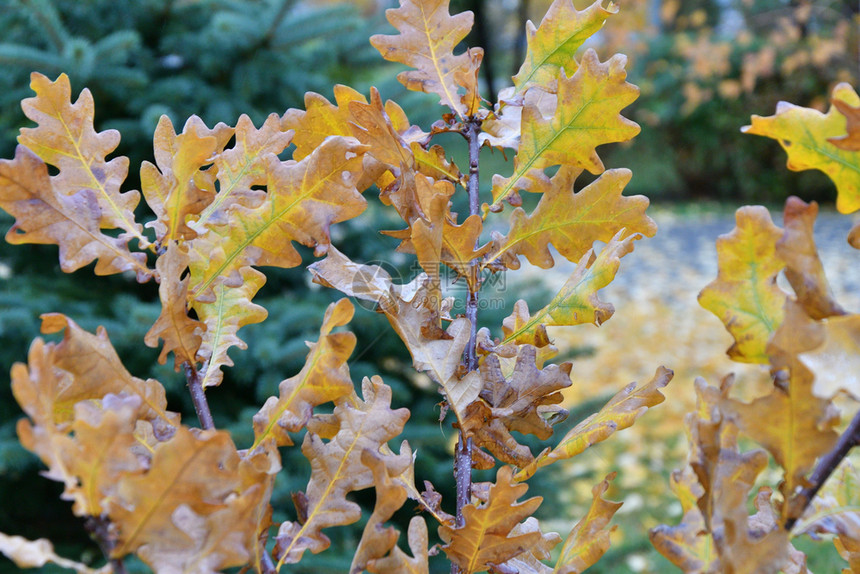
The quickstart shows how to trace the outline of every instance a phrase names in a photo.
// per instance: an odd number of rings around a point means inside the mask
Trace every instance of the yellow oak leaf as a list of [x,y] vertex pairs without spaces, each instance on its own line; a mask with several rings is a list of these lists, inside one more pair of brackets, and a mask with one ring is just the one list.
[[626,81],[626,57],[617,54],[605,63],[600,62],[596,53],[589,48],[583,56],[580,66],[569,79],[562,70],[559,75],[556,107],[551,115],[546,115],[542,109],[547,107],[539,101],[546,97],[541,90],[530,90],[526,93],[522,118],[522,134],[512,176],[508,178],[494,176],[492,193],[494,202],[490,209],[497,210],[502,202],[518,190],[528,186],[528,179],[545,169],[557,165],[569,165],[585,169],[596,176],[604,171],[604,166],[596,151],[596,147],[604,144],[629,140],[638,134],[640,129],[637,124],[621,116],[620,112],[638,97],[639,89]]
[[292,142],[296,147],[293,153],[293,159],[298,161],[305,158],[321,145],[328,136],[353,136],[353,131],[350,125],[351,115],[349,104],[354,101],[366,104],[367,100],[362,94],[347,86],[338,84],[333,87],[336,105],[328,101],[324,96],[311,92],[305,94],[305,110],[295,109],[288,109],[281,120],[281,130],[285,132],[291,130],[295,132]]
[[569,76],[577,70],[576,53],[586,40],[600,30],[607,19],[619,10],[611,2],[607,8],[603,6],[603,0],[598,0],[584,10],[578,11],[571,0],[556,0],[548,8],[538,28],[529,20],[526,25],[527,52],[525,60],[514,79],[515,93],[523,93],[534,85],[551,88],[559,76],[559,70],[564,70]]
[[180,280],[188,265],[188,256],[186,247],[171,240],[164,253],[160,255],[156,263],[156,269],[159,275],[159,295],[162,305],[161,314],[145,336],[144,341],[147,346],[157,348],[159,339],[164,339],[164,345],[158,359],[160,364],[165,364],[168,352],[174,352],[174,369],[178,372],[183,364],[194,367],[196,363],[196,357],[202,341],[201,334],[207,329],[205,324],[189,317],[186,305],[189,277],[185,277]]
[[467,95],[477,93],[477,76],[472,72],[477,52],[483,52],[479,49],[472,49],[455,56],[454,49],[468,34],[474,22],[474,15],[470,12],[464,12],[453,16],[449,14],[449,0],[402,0],[399,8],[386,10],[386,18],[401,34],[390,36],[377,34],[371,37],[371,43],[386,60],[402,63],[415,69],[399,73],[397,79],[411,90],[437,94],[441,102],[462,118],[474,112],[470,102],[476,98],[466,98],[468,103],[464,103],[458,88],[463,87]]
[[100,219],[103,214],[92,189],[84,188],[64,193],[54,185],[57,176],[49,177],[46,165],[26,147],[18,145],[13,160],[0,160],[0,207],[17,219],[4,238],[11,244],[51,244],[59,246],[60,269],[69,273],[96,261],[95,270],[96,275],[116,274],[126,271],[134,272],[139,282],[146,282],[154,274],[146,265],[146,254],[130,252],[128,247],[129,237],[110,237],[100,232]]
[[813,109],[800,107],[786,102],[778,102],[775,115],[767,117],[752,116],[750,125],[741,129],[745,133],[766,136],[778,141],[788,155],[788,169],[795,171],[817,169],[829,176],[837,188],[837,209],[842,213],[851,213],[860,208],[860,156],[854,151],[842,149],[829,140],[846,135],[846,117],[835,107],[836,100],[852,107],[860,106],[860,99],[851,86],[845,83],[841,83],[834,87],[830,98],[833,104],[826,114]]
[[527,484],[519,484],[513,481],[511,467],[502,466],[496,474],[496,483],[490,486],[487,501],[483,504],[470,503],[462,508],[463,525],[458,527],[443,525],[439,527],[439,535],[445,543],[442,549],[451,561],[459,566],[463,574],[485,571],[492,564],[500,564],[522,553],[542,539],[541,533],[532,531],[511,535],[512,531],[519,523],[532,515],[542,502],[542,497],[533,497],[518,503],[518,501],[528,490]]
[[785,274],[798,300],[808,315],[814,319],[821,319],[846,313],[834,298],[815,245],[813,229],[819,206],[816,202],[808,204],[796,197],[792,196],[787,199],[784,214],[784,236],[776,243],[776,255],[786,263]]
[[331,333],[333,329],[347,324],[353,316],[354,307],[346,298],[328,306],[320,332],[320,339],[315,343],[309,344],[310,348],[305,364],[298,374],[281,382],[279,386],[279,397],[270,397],[253,419],[255,438],[252,451],[268,438],[274,438],[277,446],[288,446],[294,444],[287,432],[297,432],[305,426],[312,415],[314,407],[332,401],[337,401],[353,393],[353,385],[346,363],[355,347],[356,341],[355,334],[348,332]]
[[596,413],[589,416],[569,431],[554,448],[547,448],[529,465],[521,469],[515,476],[515,480],[528,480],[538,469],[559,461],[573,458],[595,444],[604,441],[614,433],[628,428],[650,408],[663,402],[666,398],[659,390],[668,384],[674,375],[672,371],[661,366],[657,370],[654,377],[647,383],[637,388],[636,383],[631,383],[619,392]]
[[177,135],[169,118],[162,115],[155,130],[154,145],[156,164],[145,162],[141,165],[141,187],[145,200],[156,216],[156,220],[149,222],[146,227],[155,229],[157,242],[162,245],[172,240],[192,239],[197,233],[185,223],[188,218],[200,213],[213,199],[212,189],[208,189],[206,178],[202,177],[201,169],[210,163],[225,135],[232,134],[233,130],[224,124],[219,124],[211,131],[195,115],[187,121],[182,133]]
[[94,128],[94,103],[90,90],[84,89],[75,103],[71,103],[71,86],[68,76],[62,74],[53,83],[44,75],[34,72],[31,76],[30,86],[37,96],[23,100],[21,106],[26,116],[37,124],[37,128],[22,128],[18,140],[46,163],[57,168],[59,173],[51,178],[52,184],[60,194],[70,195],[89,190],[101,213],[96,228],[122,228],[121,239],[137,238],[142,248],[150,243],[142,234],[140,224],[136,223],[133,212],[140,199],[140,193],[136,191],[121,192],[120,188],[128,174],[129,160],[125,156],[107,160],[107,156],[116,148],[120,140],[120,133],[114,129],[98,133]]
[[519,267],[518,255],[523,254],[534,266],[549,268],[555,265],[549,247],[550,242],[568,260],[577,261],[598,241],[607,242],[622,229],[626,229],[626,234],[640,234],[650,237],[655,235],[657,228],[653,220],[645,214],[650,201],[644,196],[624,197],[621,193],[633,174],[627,169],[615,169],[604,172],[599,178],[578,192],[573,191],[574,182],[583,170],[563,165],[552,179],[542,174],[537,175],[529,191],[542,193],[540,201],[530,216],[520,206],[512,212],[509,235],[494,237],[493,246],[481,265],[488,266],[501,259],[507,268],[515,269]]
[[633,250],[633,241],[639,236],[631,235],[624,237],[625,231],[621,229],[597,255],[590,249],[583,255],[572,274],[549,304],[526,320],[519,315],[506,321],[504,344],[513,343],[528,343],[540,347],[545,346],[545,333],[542,329],[547,326],[569,326],[588,323],[599,325],[609,319],[614,312],[614,306],[599,300],[597,292],[613,280],[620,265],[620,258]]
[[736,228],[730,233],[717,238],[718,276],[699,293],[698,300],[701,306],[715,314],[723,323],[736,341],[727,352],[729,357],[739,362],[768,364],[766,346],[770,337],[782,321],[784,303],[786,295],[776,284],[776,277],[786,264],[776,254],[776,244],[782,237],[783,231],[774,225],[766,208],[759,206],[745,206],[736,211]]
[[330,541],[321,531],[327,527],[350,524],[359,520],[361,515],[360,506],[346,498],[348,493],[372,487],[374,483],[373,470],[362,462],[362,453],[367,450],[383,459],[390,475],[399,475],[412,463],[411,451],[385,455],[381,451],[383,445],[401,433],[409,414],[408,409],[391,410],[391,389],[378,377],[364,380],[362,392],[364,400],[356,399],[354,405],[346,401],[336,406],[333,415],[338,427],[337,433],[326,443],[310,425],[302,446],[302,452],[311,462],[311,476],[306,491],[295,498],[299,520],[283,522],[276,538],[275,554],[279,559],[279,563],[297,563],[307,549],[316,554],[329,547]]
[[552,574],[579,574],[597,562],[610,547],[610,534],[615,530],[617,526],[609,527],[609,522],[623,503],[610,501],[603,498],[609,487],[609,482],[615,478],[616,473],[611,473],[601,482],[594,486],[592,490],[593,498],[592,503],[587,513],[574,527],[565,541]]
[[228,214],[231,207],[235,205],[251,208],[260,207],[267,195],[256,187],[269,184],[271,156],[279,154],[288,146],[294,134],[290,131],[283,131],[279,117],[275,114],[270,114],[258,130],[250,118],[244,114],[239,118],[234,132],[235,142],[234,147],[222,151],[215,156],[213,163],[213,169],[219,185],[217,192],[196,220],[189,224],[199,235],[205,231],[207,223],[225,223],[229,218]]

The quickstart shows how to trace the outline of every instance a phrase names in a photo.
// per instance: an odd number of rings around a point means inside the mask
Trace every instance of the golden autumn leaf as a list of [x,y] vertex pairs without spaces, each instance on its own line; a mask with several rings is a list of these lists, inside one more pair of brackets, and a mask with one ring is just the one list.
[[515,480],[526,480],[535,474],[538,469],[562,460],[573,458],[591,446],[609,438],[614,433],[629,427],[650,408],[664,402],[665,396],[659,391],[670,382],[674,373],[664,367],[659,367],[651,381],[637,388],[636,383],[632,383],[620,391],[596,413],[589,416],[569,431],[554,448],[547,448],[529,465],[515,474]]
[[127,241],[135,237],[143,248],[150,242],[142,235],[140,224],[136,223],[133,211],[141,199],[138,191],[121,192],[120,188],[128,173],[129,161],[125,156],[107,160],[107,156],[116,148],[120,140],[120,134],[115,129],[97,133],[94,128],[94,103],[90,90],[84,89],[75,103],[71,103],[71,86],[68,76],[62,74],[53,83],[44,75],[33,72],[30,85],[37,96],[23,100],[21,106],[26,116],[37,124],[37,128],[22,128],[18,140],[46,163],[57,168],[59,173],[51,178],[51,183],[59,194],[72,195],[88,189],[101,212],[97,221],[97,228],[118,228],[124,231],[119,238]]
[[239,118],[234,132],[235,144],[232,148],[223,150],[214,157],[213,169],[219,184],[217,192],[211,191],[214,195],[202,211],[197,219],[189,224],[198,234],[203,234],[207,223],[224,223],[229,219],[228,212],[233,205],[240,205],[249,209],[260,206],[266,197],[265,193],[255,187],[270,184],[270,156],[280,154],[290,143],[293,133],[282,130],[280,119],[276,114],[270,114],[258,130],[250,118],[244,114]]
[[621,193],[633,174],[627,169],[615,169],[604,172],[597,180],[575,193],[572,187],[583,170],[563,165],[552,179],[542,174],[535,176],[529,191],[542,193],[540,201],[532,213],[527,215],[521,207],[516,208],[511,215],[510,231],[507,236],[495,235],[492,248],[481,265],[487,266],[500,259],[511,270],[519,267],[518,255],[524,255],[532,264],[542,268],[550,268],[555,264],[548,247],[550,243],[568,260],[577,261],[598,241],[607,242],[623,228],[629,234],[640,234],[650,237],[655,235],[657,228],[653,220],[645,214],[650,201],[644,196],[624,197]]
[[814,202],[808,204],[796,197],[792,196],[787,199],[784,214],[784,235],[776,244],[776,255],[785,262],[785,274],[794,291],[797,298],[808,315],[814,319],[821,319],[846,313],[835,299],[828,282],[814,241],[813,228],[818,211],[818,204]]
[[442,548],[450,560],[459,566],[463,574],[469,574],[486,570],[491,564],[500,564],[526,551],[543,538],[541,533],[533,531],[512,535],[512,530],[522,521],[532,515],[542,501],[542,497],[533,497],[521,502],[517,502],[528,490],[528,485],[512,482],[512,467],[504,466],[498,470],[495,484],[490,486],[487,502],[480,505],[470,503],[462,508],[464,523],[462,527],[440,526],[439,534],[445,544]]
[[468,99],[465,104],[458,88],[465,88],[466,94],[475,94],[477,79],[473,71],[475,58],[479,63],[483,50],[474,48],[455,56],[454,49],[468,35],[475,19],[471,11],[453,15],[449,14],[449,0],[401,0],[399,8],[386,10],[387,19],[401,34],[390,36],[376,34],[370,38],[371,43],[386,60],[402,63],[415,69],[398,74],[397,79],[409,89],[438,95],[441,102],[462,118],[475,112],[471,104],[474,98]]
[[48,539],[42,538],[32,541],[19,536],[9,536],[0,532],[0,552],[10,559],[20,568],[38,568],[50,563],[73,570],[79,574],[109,574],[114,571],[109,563],[98,569],[93,569],[84,564],[58,556],[55,552],[52,544]]
[[480,375],[476,372],[471,372],[462,377],[459,370],[462,355],[470,337],[470,322],[464,318],[454,319],[445,331],[438,324],[439,318],[429,306],[433,302],[428,302],[428,277],[422,273],[407,285],[393,285],[390,275],[379,266],[355,264],[334,247],[330,247],[327,257],[309,266],[315,282],[338,290],[350,296],[373,302],[385,315],[408,349],[413,359],[413,367],[419,371],[426,371],[435,382],[441,385],[458,420],[462,424],[466,407],[477,398],[482,388]]
[[530,316],[526,304],[516,307],[513,315],[505,319],[503,344],[514,343],[529,343],[542,348],[542,328],[548,326],[571,326],[581,324],[592,323],[598,326],[610,318],[614,312],[614,307],[610,304],[602,302],[598,297],[597,292],[613,280],[620,266],[620,258],[633,251],[633,241],[640,236],[628,235],[621,229],[603,248],[598,255],[594,255],[594,249],[590,249],[581,257],[576,268],[555,297],[541,310]]
[[603,6],[603,0],[598,0],[584,10],[577,10],[571,0],[557,0],[550,5],[537,29],[530,20],[526,25],[527,52],[525,60],[514,79],[515,93],[523,93],[534,85],[544,88],[551,88],[559,76],[559,70],[564,70],[569,76],[577,70],[576,53],[586,40],[600,30],[607,19],[619,10],[611,2],[607,8]]
[[852,107],[860,106],[860,99],[852,87],[844,82],[833,88],[830,100],[834,103],[826,114],[813,109],[800,107],[786,102],[778,102],[775,115],[767,117],[752,116],[750,125],[741,129],[745,133],[766,136],[778,141],[788,155],[788,168],[793,171],[817,169],[829,176],[837,188],[837,209],[842,213],[851,213],[860,208],[860,157],[856,152],[840,148],[829,139],[846,135],[846,118],[834,104],[838,101]]
[[186,305],[189,277],[181,278],[188,265],[188,256],[186,247],[170,240],[164,253],[160,255],[156,263],[159,279],[159,295],[162,305],[161,314],[145,336],[144,341],[147,346],[157,348],[159,339],[163,340],[164,344],[158,359],[160,364],[165,364],[168,352],[174,352],[174,369],[178,372],[184,363],[192,367],[196,364],[196,357],[202,341],[201,335],[207,329],[205,324],[189,317]]
[[815,379],[812,390],[815,396],[831,400],[840,390],[846,393],[856,400],[860,400],[860,373],[856,370],[860,361],[860,314],[830,317],[823,325],[824,341],[820,346],[802,353],[798,358],[814,375]]
[[675,470],[670,477],[670,486],[681,503],[683,515],[680,523],[676,526],[660,525],[650,530],[649,537],[652,544],[663,556],[684,572],[714,572],[718,566],[719,558],[714,550],[712,536],[706,529],[703,516],[696,502],[704,493],[691,467],[687,466],[682,470]]
[[185,222],[190,217],[198,214],[212,202],[214,190],[209,189],[199,171],[211,162],[225,136],[234,131],[223,123],[210,130],[196,115],[188,119],[182,132],[177,135],[169,118],[162,115],[156,128],[154,136],[154,148],[156,163],[143,162],[140,169],[141,189],[147,203],[156,216],[156,220],[149,222],[146,227],[155,229],[157,242],[162,245],[172,240],[192,239],[197,234]]
[[610,535],[616,527],[609,527],[609,522],[623,503],[610,501],[603,497],[609,487],[609,481],[614,479],[616,473],[612,473],[592,489],[593,501],[587,513],[574,527],[565,541],[558,560],[552,574],[579,574],[597,562],[610,547]]
[[139,281],[144,282],[152,276],[152,272],[146,265],[146,256],[142,253],[131,253],[128,247],[129,238],[111,237],[100,232],[100,222],[103,212],[92,189],[84,188],[64,193],[54,186],[54,181],[48,174],[47,166],[25,146],[18,146],[13,160],[0,160],[0,207],[17,219],[4,238],[12,245],[29,243],[58,245],[61,270],[69,273],[96,261],[95,272],[98,276],[133,271]]
[[288,446],[294,444],[287,432],[297,432],[306,425],[312,415],[314,407],[331,401],[335,401],[353,393],[353,384],[348,371],[347,362],[356,344],[355,334],[348,332],[331,333],[334,328],[347,324],[353,316],[354,307],[348,300],[342,299],[329,306],[324,317],[319,340],[309,345],[310,349],[303,368],[297,375],[281,382],[279,386],[279,397],[270,397],[253,419],[255,438],[252,451],[268,438],[273,437],[277,446]]
[[395,545],[390,554],[382,558],[371,560],[367,566],[367,570],[375,574],[429,574],[428,535],[428,531],[424,519],[415,515],[410,521],[408,529],[408,539],[409,547],[413,554],[412,558]]
[[357,91],[347,86],[338,84],[333,89],[336,105],[328,101],[324,96],[311,92],[306,93],[304,98],[305,110],[295,109],[289,109],[281,119],[281,131],[294,131],[292,142],[296,147],[292,156],[297,161],[303,159],[312,153],[328,136],[352,136],[353,132],[350,125],[351,115],[349,108],[349,103],[355,101],[367,104],[367,99]]
[[346,401],[336,406],[333,417],[340,428],[328,443],[314,432],[314,425],[310,425],[302,446],[302,452],[311,462],[311,476],[306,492],[295,498],[299,520],[283,522],[276,538],[275,552],[280,564],[299,562],[306,549],[316,554],[328,548],[330,541],[322,532],[324,528],[355,523],[361,517],[360,507],[346,498],[347,494],[374,486],[373,471],[361,462],[362,453],[367,450],[382,457],[390,475],[399,475],[412,463],[411,451],[385,455],[380,451],[383,445],[401,433],[409,414],[407,409],[390,409],[391,390],[378,376],[363,382],[363,400],[356,399],[355,406]]
[[545,97],[540,90],[530,90],[526,93],[522,118],[522,134],[512,176],[507,179],[497,175],[493,179],[493,210],[499,207],[501,202],[520,189],[529,187],[528,180],[545,169],[557,165],[569,165],[585,169],[596,176],[604,171],[604,166],[596,152],[596,147],[604,144],[629,140],[638,134],[640,129],[637,124],[621,116],[620,112],[638,97],[639,89],[626,81],[626,57],[617,54],[605,63],[600,62],[596,53],[589,48],[583,56],[580,66],[569,79],[562,70],[558,79],[557,102],[553,113],[547,117],[543,112],[538,100]]
[[717,238],[718,277],[700,292],[698,299],[701,306],[715,314],[723,323],[736,341],[728,351],[729,357],[739,362],[768,364],[766,349],[767,342],[782,320],[782,310],[786,295],[776,284],[776,277],[786,264],[776,254],[775,243],[782,238],[783,231],[774,225],[766,208],[759,206],[745,206],[736,211],[736,228],[730,233]]

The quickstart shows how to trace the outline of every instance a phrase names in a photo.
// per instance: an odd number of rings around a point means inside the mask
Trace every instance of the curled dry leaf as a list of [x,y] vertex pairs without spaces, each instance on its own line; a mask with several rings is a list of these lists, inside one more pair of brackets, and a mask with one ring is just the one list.
[[468,504],[462,510],[464,522],[462,527],[440,526],[439,534],[445,544],[442,548],[451,561],[458,565],[464,574],[484,571],[492,564],[501,564],[521,554],[542,540],[540,531],[532,531],[516,534],[511,534],[516,525],[531,516],[542,501],[542,497],[533,497],[521,502],[517,501],[528,491],[528,485],[512,482],[512,468],[503,465],[498,471],[495,484],[490,487],[488,501],[482,505]]
[[93,569],[82,563],[60,557],[55,552],[53,546],[49,540],[43,538],[32,541],[19,536],[9,536],[0,532],[0,552],[9,558],[20,568],[38,568],[50,563],[73,570],[79,574],[109,574],[113,571],[109,563],[98,569]]
[[774,225],[766,208],[759,206],[747,206],[736,210],[736,227],[731,233],[720,236],[717,241],[718,277],[700,292],[698,299],[701,306],[715,314],[723,323],[736,341],[728,351],[729,357],[739,362],[768,364],[766,345],[772,334],[782,321],[782,310],[786,295],[776,284],[776,277],[786,264],[776,254],[776,242],[782,238],[782,230]]
[[775,115],[767,117],[752,116],[750,125],[741,129],[745,133],[766,136],[778,141],[788,155],[788,169],[795,171],[817,169],[829,176],[837,188],[837,209],[842,213],[852,213],[860,208],[860,157],[856,152],[839,147],[832,140],[846,135],[846,118],[836,107],[836,101],[851,107],[860,106],[860,98],[848,83],[840,83],[834,87],[831,97],[833,104],[826,114],[813,109],[800,107],[786,102],[778,102]]
[[369,561],[367,567],[368,571],[377,574],[429,574],[428,533],[427,527],[423,518],[416,516],[410,520],[408,531],[408,543],[413,556],[409,556],[396,545],[387,556]]

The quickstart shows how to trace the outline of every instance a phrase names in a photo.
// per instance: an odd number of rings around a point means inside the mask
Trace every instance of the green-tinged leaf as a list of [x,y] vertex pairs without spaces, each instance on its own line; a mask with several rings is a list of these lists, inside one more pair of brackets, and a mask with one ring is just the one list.
[[350,321],[354,312],[354,307],[348,300],[343,299],[330,305],[323,320],[319,340],[309,345],[310,349],[303,368],[297,375],[281,382],[279,386],[279,397],[270,397],[253,419],[255,438],[251,451],[268,438],[274,437],[278,446],[288,446],[294,444],[287,432],[297,432],[309,422],[314,407],[331,401],[335,401],[353,393],[353,384],[349,374],[347,362],[356,344],[355,334],[348,332],[331,333],[334,328],[345,325]]
[[[837,209],[842,213],[851,213],[860,208],[860,156],[857,152],[841,148],[834,143],[832,139],[846,135],[846,118],[833,104],[826,114],[813,109],[800,107],[786,102],[778,102],[775,115],[767,117],[752,116],[750,125],[741,129],[745,133],[766,136],[778,141],[788,155],[788,169],[795,171],[817,169],[828,175],[837,187]],[[860,106],[860,99],[852,87],[844,82],[833,88],[831,100],[834,104],[838,101],[852,107]]]
[[776,284],[776,277],[786,264],[776,255],[775,246],[783,234],[782,230],[774,225],[766,208],[759,206],[745,206],[736,211],[736,227],[731,233],[720,236],[717,241],[718,277],[700,292],[698,299],[701,306],[715,314],[723,323],[736,341],[728,351],[729,357],[739,362],[768,364],[766,349],[767,342],[782,320],[785,294]]
[[120,238],[127,240],[135,238],[145,247],[149,241],[142,235],[140,224],[136,223],[133,212],[141,197],[138,191],[119,192],[128,173],[129,161],[125,156],[107,160],[107,156],[116,148],[120,140],[120,134],[115,129],[99,133],[94,130],[94,103],[90,90],[84,89],[75,103],[71,103],[71,85],[68,77],[63,73],[53,83],[44,75],[34,72],[31,76],[31,88],[37,95],[22,101],[21,105],[26,116],[37,124],[37,128],[22,128],[18,141],[32,151],[46,163],[57,168],[60,172],[51,178],[52,184],[60,194],[71,195],[88,189],[102,213],[96,228],[118,228],[124,231]]
[[603,8],[603,0],[598,0],[584,10],[578,11],[571,0],[556,0],[549,7],[538,28],[530,21],[526,24],[527,51],[525,60],[518,73],[513,79],[516,93],[520,94],[536,85],[545,88],[551,88],[559,75],[559,70],[563,69],[567,75],[573,74],[578,66],[575,57],[577,51],[585,41],[601,29],[607,19],[618,11],[616,6],[610,2],[609,7]]
[[17,219],[4,238],[11,244],[50,244],[59,246],[59,257],[61,270],[70,273],[96,261],[95,272],[98,276],[133,271],[141,283],[152,277],[152,272],[146,265],[146,256],[142,253],[131,253],[128,247],[129,237],[111,237],[100,232],[100,222],[103,212],[92,189],[84,188],[63,193],[53,184],[56,179],[49,176],[47,166],[27,148],[19,145],[13,160],[0,160],[0,207]]
[[618,393],[598,412],[588,417],[568,432],[555,448],[547,449],[536,458],[533,463],[519,471],[515,476],[515,480],[528,480],[538,469],[562,460],[573,458],[591,446],[609,438],[612,434],[630,427],[647,409],[663,402],[666,397],[659,391],[670,382],[674,373],[664,367],[659,367],[651,381],[638,388],[633,382]]
[[620,112],[638,97],[639,89],[626,81],[626,56],[615,55],[605,63],[601,63],[593,50],[589,49],[584,55],[577,71],[569,78],[563,72],[559,74],[557,100],[554,112],[545,116],[541,108],[547,107],[539,101],[547,96],[540,90],[530,90],[526,93],[522,119],[522,134],[512,176],[507,179],[497,175],[493,179],[493,209],[497,209],[502,201],[521,189],[529,189],[529,179],[539,176],[542,170],[557,165],[568,165],[584,169],[597,176],[605,170],[595,148],[604,144],[629,140],[638,134],[640,129],[637,124],[621,116]]
[[516,307],[514,313],[504,321],[504,344],[513,343],[528,343],[540,347],[545,346],[541,334],[544,326],[569,326],[590,323],[599,325],[609,319],[615,311],[611,304],[601,302],[596,293],[612,281],[619,268],[621,257],[633,251],[633,242],[638,236],[625,236],[625,231],[621,229],[595,257],[593,249],[588,250],[581,258],[576,268],[555,297],[542,309],[529,317],[527,306],[523,304]]
[[617,526],[609,527],[609,522],[623,503],[610,501],[603,498],[609,487],[609,482],[615,478],[616,473],[612,473],[592,489],[593,501],[587,513],[575,526],[566,539],[552,574],[579,574],[597,562],[610,547],[610,535]]
[[621,229],[626,229],[626,234],[640,234],[650,237],[655,235],[657,226],[645,213],[650,201],[644,196],[624,197],[621,193],[633,174],[627,169],[608,170],[595,181],[575,194],[573,190],[575,180],[582,173],[581,169],[563,166],[551,180],[543,174],[536,176],[530,191],[542,193],[541,199],[533,212],[529,215],[519,206],[511,214],[511,225],[508,236],[495,236],[492,248],[483,262],[484,267],[500,259],[509,268],[516,269],[519,265],[518,255],[524,255],[532,264],[542,268],[550,268],[555,264],[548,247],[550,243],[568,260],[577,261],[598,241],[609,242]]
[[541,533],[533,531],[512,535],[512,530],[522,521],[530,517],[542,502],[542,497],[533,497],[521,502],[517,501],[528,491],[528,486],[512,481],[512,467],[504,466],[498,470],[496,483],[490,486],[487,501],[480,505],[470,503],[462,508],[464,524],[460,527],[440,525],[439,534],[445,544],[442,548],[450,560],[459,566],[463,574],[485,571],[492,564],[500,564],[522,553],[542,539]]

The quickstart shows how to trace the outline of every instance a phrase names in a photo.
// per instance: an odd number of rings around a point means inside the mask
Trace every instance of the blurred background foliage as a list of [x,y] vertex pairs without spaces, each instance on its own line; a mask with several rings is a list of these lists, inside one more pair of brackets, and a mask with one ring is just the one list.
[[[382,14],[395,0],[135,0],[118,6],[114,0],[6,0],[0,3],[0,157],[11,157],[19,128],[27,124],[18,102],[29,95],[29,74],[35,70],[54,78],[64,71],[70,76],[75,94],[87,86],[95,97],[97,130],[116,128],[123,134],[117,153],[129,156],[133,167],[152,158],[152,133],[162,113],[179,126],[194,113],[210,125],[220,121],[233,125],[242,112],[259,125],[267,115],[303,105],[304,93],[312,90],[330,98],[332,85],[343,82],[367,94],[370,84],[404,107],[412,122],[426,128],[442,111],[429,96],[406,92],[394,78],[398,68],[384,62],[367,40],[375,32],[392,33]],[[625,113],[643,126],[642,134],[629,144],[604,151],[607,167],[631,167],[636,175],[627,189],[660,200],[696,201],[705,198],[733,202],[779,202],[792,192],[808,199],[833,200],[833,186],[818,172],[788,173],[782,150],[761,138],[742,138],[739,129],[753,113],[770,116],[779,100],[823,108],[832,85],[840,80],[858,84],[858,3],[832,0],[621,0],[620,11],[590,43],[604,60],[616,52],[629,55],[629,79],[642,88],[642,97]],[[141,348],[142,338],[160,312],[155,284],[141,286],[122,277],[96,278],[85,269],[69,277],[59,270],[55,246],[10,246],[0,245],[0,370],[7,373],[13,362],[25,360],[28,344],[38,333],[40,312],[62,311],[91,331],[103,324],[127,367],[136,376],[158,378],[168,389],[170,405],[194,419],[182,377],[156,362],[157,350]],[[268,282],[256,299],[270,311],[268,321],[241,330],[249,350],[232,352],[235,363],[222,386],[209,393],[218,424],[231,430],[239,448],[251,444],[250,418],[281,380],[299,372],[306,354],[305,340],[316,340],[323,310],[337,295],[311,285],[304,269],[267,271]],[[438,423],[438,395],[426,378],[415,376],[407,353],[382,316],[359,308],[351,327],[360,341],[350,365],[355,380],[378,373],[395,389],[394,405],[409,406],[413,414],[405,436],[419,452],[417,477],[430,480],[450,501],[453,490],[450,453],[455,431]],[[15,423],[21,414],[6,383],[0,389],[0,531],[55,540],[59,552],[99,562],[99,553],[59,497],[61,485],[37,478],[39,463],[16,443]],[[551,0],[451,0],[452,12],[470,9],[478,16],[468,44],[486,48],[483,95],[489,100],[510,82],[525,54],[525,21],[539,22]],[[396,242],[365,229],[395,229],[401,225],[368,194],[370,213],[360,221],[336,226],[333,242],[355,259],[369,263],[386,257],[389,269],[409,280],[417,271],[412,259],[391,252]],[[544,517],[567,529],[578,518],[569,483],[575,474],[580,504],[611,464],[582,464],[567,473],[537,475],[529,492],[547,497]],[[345,572],[360,530],[346,528],[331,533],[336,552],[304,561],[295,572]],[[624,518],[633,534],[594,568],[608,573],[637,570],[624,557],[649,546],[641,518],[633,509]],[[484,324],[499,325],[516,297],[541,305],[550,288],[538,280],[519,284],[509,303],[481,311]],[[278,521],[290,516],[290,492],[303,488],[304,472],[283,473],[273,500]],[[563,433],[618,389],[604,389],[583,397],[558,432]],[[672,467],[661,467],[648,477],[648,496],[669,495],[666,478]],[[489,171],[506,172],[504,155],[485,151]],[[308,466],[295,452],[283,464],[291,470]],[[132,168],[126,188],[139,188],[136,168]],[[683,439],[666,447],[683,457]],[[0,213],[0,228],[8,229],[12,219]],[[0,557],[0,571],[14,571],[10,563]],[[672,520],[667,516],[649,516],[651,522]],[[591,1],[573,0],[581,10]],[[559,517],[560,502],[569,508]]]

